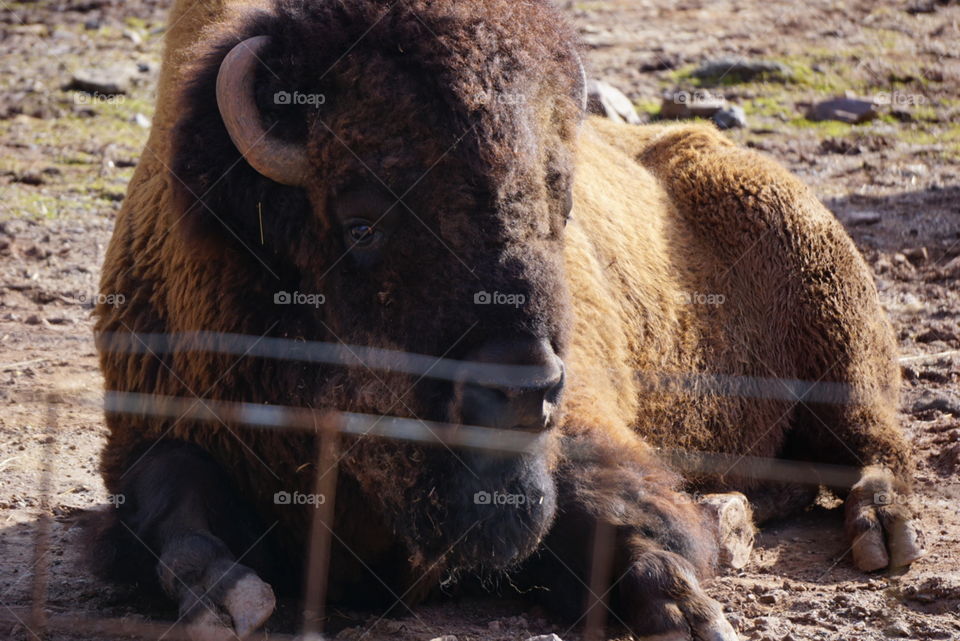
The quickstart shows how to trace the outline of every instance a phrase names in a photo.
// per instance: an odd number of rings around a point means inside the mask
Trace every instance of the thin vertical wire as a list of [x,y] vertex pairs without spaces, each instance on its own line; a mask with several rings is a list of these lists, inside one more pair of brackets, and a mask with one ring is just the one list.
[[47,408],[45,422],[40,485],[40,512],[35,529],[33,566],[32,605],[30,616],[30,629],[37,639],[43,639],[45,635],[50,563],[50,543],[52,523],[51,502],[53,465],[56,454],[58,419],[57,405],[60,400],[56,394],[52,392],[46,395]]
[[334,522],[336,485],[338,476],[339,448],[339,430],[332,416],[326,415],[321,418],[317,432],[318,448],[314,493],[323,499],[315,510],[311,520],[306,578],[305,600],[303,618],[303,629],[308,638],[314,634],[318,635],[323,632],[326,621],[326,601],[330,568],[330,557]]
[[608,523],[598,519],[595,524],[593,538],[592,552],[590,558],[590,579],[586,605],[587,611],[583,637],[587,641],[600,641],[603,637],[608,611],[607,595],[611,581],[614,556],[615,537],[616,533],[614,527]]

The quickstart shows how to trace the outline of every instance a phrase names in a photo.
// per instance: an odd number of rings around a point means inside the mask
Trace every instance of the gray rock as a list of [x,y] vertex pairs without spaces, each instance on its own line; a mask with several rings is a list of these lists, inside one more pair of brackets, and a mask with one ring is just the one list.
[[875,211],[863,211],[859,212],[853,212],[843,215],[841,218],[845,223],[852,226],[878,224],[881,220],[881,215]]
[[142,44],[143,40],[141,36],[135,31],[131,29],[124,29],[122,32],[123,37],[125,37],[136,45]]
[[136,72],[125,66],[116,66],[97,69],[84,69],[73,74],[69,82],[65,85],[63,89],[81,91],[93,94],[110,95],[124,94],[129,91],[131,78]]
[[960,278],[960,255],[946,264],[941,270],[945,277],[949,277],[956,278]]
[[454,635],[445,635],[433,638],[431,641],[458,641],[458,638]]
[[590,80],[587,85],[588,102],[587,107],[589,112],[606,117],[618,122],[625,122],[631,124],[640,124],[641,120],[629,98],[620,91],[611,85],[602,81]]
[[639,70],[645,73],[675,69],[681,64],[681,58],[674,54],[661,54],[655,56],[650,60],[640,65]]
[[915,265],[921,265],[929,260],[930,254],[926,247],[909,247],[903,250],[903,255],[906,256],[909,261]]
[[697,92],[678,91],[664,95],[659,115],[663,119],[686,119],[698,117],[703,118],[709,118],[727,106],[723,97],[713,95],[708,92],[697,91]]
[[550,634],[530,637],[525,641],[563,641],[560,637],[553,633]]
[[757,79],[770,80],[783,82],[793,78],[793,72],[790,67],[780,62],[759,60],[746,60],[738,58],[724,58],[705,62],[691,74],[697,78],[708,83],[719,84],[733,84],[747,82]]
[[608,47],[614,44],[615,40],[613,32],[595,25],[589,24],[584,26],[580,29],[581,35],[581,42],[588,47],[593,48],[601,48]]
[[743,109],[737,105],[731,107],[722,109],[713,114],[712,119],[719,129],[725,130],[735,128],[743,128],[747,126],[746,115]]
[[866,122],[875,119],[878,115],[874,102],[850,98],[837,98],[815,104],[808,112],[806,118],[812,121],[824,121],[831,120],[855,124]]
[[922,395],[912,406],[912,412],[916,414],[931,410],[935,410],[956,416],[960,416],[960,399],[956,395],[949,392],[938,392],[927,390]]
[[937,466],[948,473],[953,473],[960,468],[960,444],[954,444],[954,445],[947,447],[939,457]]
[[896,638],[903,638],[911,636],[912,632],[909,626],[902,621],[896,621],[885,628],[884,633],[886,636]]

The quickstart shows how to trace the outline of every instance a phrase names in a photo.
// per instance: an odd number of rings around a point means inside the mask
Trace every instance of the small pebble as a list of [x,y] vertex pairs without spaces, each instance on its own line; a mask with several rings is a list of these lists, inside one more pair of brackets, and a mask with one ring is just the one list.
[[724,130],[735,128],[743,128],[747,126],[746,114],[742,108],[738,106],[733,106],[716,112],[712,117],[713,121],[719,129]]
[[878,115],[874,103],[870,101],[847,98],[838,98],[818,103],[811,108],[806,115],[807,119],[816,122],[829,120],[857,124],[875,119]]
[[912,631],[908,625],[902,621],[895,621],[888,626],[884,631],[886,636],[896,638],[905,638],[911,636]]

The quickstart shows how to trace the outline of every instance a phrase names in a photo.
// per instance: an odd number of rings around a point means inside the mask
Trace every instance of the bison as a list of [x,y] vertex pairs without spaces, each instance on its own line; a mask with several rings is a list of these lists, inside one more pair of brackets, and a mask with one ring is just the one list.
[[[369,435],[344,436],[336,474],[328,600],[378,607],[421,599],[446,576],[512,573],[560,613],[581,613],[586,604],[591,533],[607,527],[611,610],[636,633],[703,639],[736,639],[719,606],[700,586],[717,567],[717,528],[690,493],[743,491],[761,521],[798,511],[812,501],[818,487],[791,479],[772,481],[739,468],[678,474],[656,448],[834,464],[859,470],[851,483],[834,488],[846,501],[846,530],[857,566],[865,570],[910,564],[922,551],[909,509],[910,451],[896,423],[898,380],[894,340],[867,267],[841,226],[800,181],[760,154],[737,148],[708,126],[679,124],[631,127],[584,115],[585,78],[574,33],[550,2],[501,0],[261,0],[253,3],[178,0],[173,9],[153,128],[118,218],[103,269],[101,291],[124,294],[125,304],[97,308],[96,332],[106,387],[109,392],[347,411],[524,434],[532,447],[512,452],[442,447]],[[318,476],[316,432],[253,428],[243,423],[109,409],[102,472],[108,491],[126,498],[99,523],[93,548],[98,571],[115,578],[159,583],[189,622],[231,626],[240,637],[263,625],[274,609],[274,592],[298,591],[313,508],[275,500],[281,493],[311,493]],[[352,365],[223,353],[195,342],[198,331],[386,349],[459,363],[459,375],[445,378]],[[480,380],[469,373],[480,364],[527,368],[524,381]],[[171,349],[117,349],[117,336],[166,335]],[[765,382],[739,394],[716,381]],[[477,500],[494,494],[517,501]]]

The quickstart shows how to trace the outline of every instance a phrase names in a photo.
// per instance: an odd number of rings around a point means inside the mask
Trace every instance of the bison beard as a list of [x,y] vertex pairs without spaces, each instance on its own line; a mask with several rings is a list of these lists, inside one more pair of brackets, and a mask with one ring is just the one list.
[[[364,466],[364,472],[357,476],[404,539],[416,564],[424,569],[439,563],[450,571],[473,570],[482,572],[506,569],[516,565],[532,553],[549,528],[556,508],[556,493],[553,478],[548,468],[547,448],[538,442],[539,452],[513,455],[471,451],[455,452],[432,448],[425,450],[415,446],[382,441],[358,444],[356,455],[344,464],[352,472],[351,460]],[[390,469],[389,478],[379,478],[373,469]],[[549,440],[551,436],[543,435],[537,441]],[[398,461],[406,461],[402,468]]]

